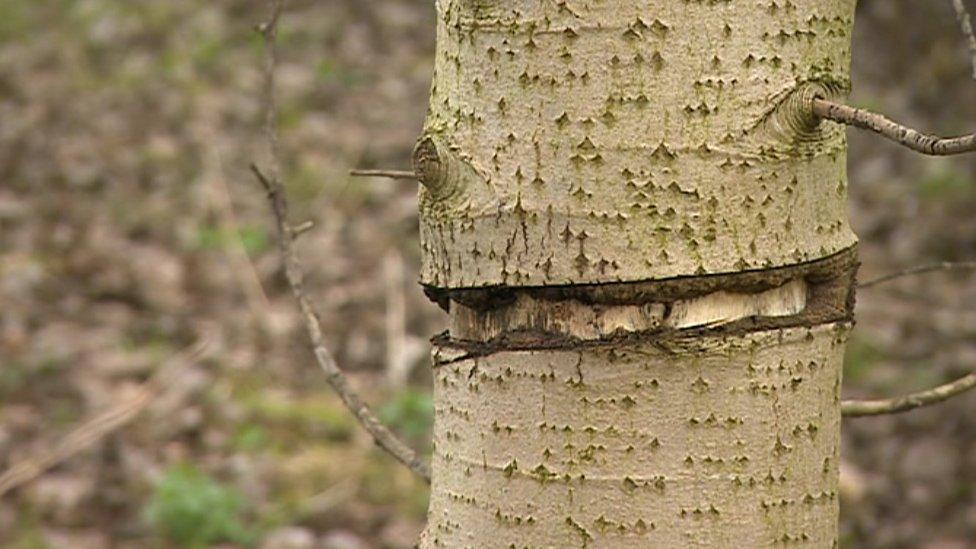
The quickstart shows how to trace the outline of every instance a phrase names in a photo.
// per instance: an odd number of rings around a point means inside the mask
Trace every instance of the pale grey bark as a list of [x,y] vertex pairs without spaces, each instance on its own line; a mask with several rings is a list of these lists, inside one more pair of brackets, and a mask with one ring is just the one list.
[[[414,162],[421,189],[422,280],[451,312],[452,330],[435,348],[435,445],[429,522],[422,547],[617,547],[836,546],[840,370],[848,322],[811,314],[824,300],[802,275],[763,286],[766,270],[827,261],[856,245],[846,215],[845,135],[842,126],[821,123],[809,108],[813,97],[837,98],[847,93],[854,0],[806,0],[755,2],[643,0],[437,0],[437,53],[429,112]],[[689,290],[676,298],[629,290],[633,283],[677,280]],[[728,276],[742,286],[694,290],[709,275]],[[578,286],[573,298],[555,296],[539,288]],[[793,318],[808,325],[776,328],[776,318]]]

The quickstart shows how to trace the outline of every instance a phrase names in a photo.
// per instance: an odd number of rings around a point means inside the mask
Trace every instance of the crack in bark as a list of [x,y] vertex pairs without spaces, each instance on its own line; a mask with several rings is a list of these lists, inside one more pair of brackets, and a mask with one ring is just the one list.
[[[431,339],[436,345],[465,351],[464,357],[485,356],[501,351],[609,347],[627,342],[650,342],[668,349],[687,346],[694,339],[704,336],[732,337],[752,332],[798,327],[809,327],[836,322],[853,323],[856,271],[858,266],[856,246],[822,260],[783,268],[752,272],[636,283],[590,285],[555,288],[516,288],[449,291],[449,298],[469,309],[464,313],[475,318],[464,331],[468,336],[465,340],[445,332]],[[537,300],[558,301],[574,300],[594,306],[640,305],[647,307],[664,304],[666,315],[679,300],[704,297],[720,292],[760,293],[799,279],[807,284],[806,306],[799,313],[782,316],[750,316],[727,322],[716,322],[690,328],[674,328],[663,324],[654,328],[606,333],[594,338],[582,338],[554,329],[542,329],[537,326],[509,326],[491,334],[479,331],[487,314],[500,318],[499,309],[515,306],[519,294],[526,294]],[[555,321],[545,326],[559,325]]]
[[853,246],[825,258],[783,267],[734,273],[680,277],[668,279],[632,282],[524,287],[495,286],[491,287],[450,289],[424,285],[425,295],[447,312],[451,300],[473,309],[488,310],[509,305],[515,301],[518,292],[526,293],[536,299],[557,301],[571,299],[590,304],[613,305],[639,305],[654,302],[668,304],[681,300],[699,297],[719,291],[750,293],[760,293],[780,286],[793,279],[802,278],[812,285],[818,285],[858,269],[857,247]]

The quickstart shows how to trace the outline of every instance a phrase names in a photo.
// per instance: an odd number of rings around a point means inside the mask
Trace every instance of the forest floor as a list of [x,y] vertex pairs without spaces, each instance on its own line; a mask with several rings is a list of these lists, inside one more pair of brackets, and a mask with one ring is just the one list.
[[[0,498],[0,547],[183,547],[410,547],[423,525],[427,487],[376,449],[327,386],[313,359],[282,275],[266,203],[247,166],[266,161],[261,132],[262,43],[252,28],[267,16],[262,2],[241,0],[4,0],[0,5],[0,468],[48,453],[78,423],[117,404],[182,348],[205,336],[212,343],[210,356],[187,369],[131,423]],[[317,222],[299,243],[327,338],[341,364],[383,417],[422,451],[427,451],[431,415],[428,338],[446,328],[446,316],[426,299],[415,281],[419,262],[415,183],[348,177],[350,167],[404,168],[423,119],[432,67],[433,13],[431,0],[294,0],[281,24],[279,77],[284,175],[296,219]],[[844,434],[843,547],[948,549],[970,547],[976,536],[976,404],[975,393],[941,406],[905,415],[847,421]],[[862,279],[923,263],[976,258],[976,159],[923,159],[871,136],[851,133],[852,219],[861,238]],[[926,129],[954,135],[976,128],[976,85],[948,0],[925,2],[864,2],[856,22],[853,101]],[[858,324],[845,367],[846,396],[892,395],[947,381],[976,366],[976,274],[928,274],[864,291],[858,298]]]

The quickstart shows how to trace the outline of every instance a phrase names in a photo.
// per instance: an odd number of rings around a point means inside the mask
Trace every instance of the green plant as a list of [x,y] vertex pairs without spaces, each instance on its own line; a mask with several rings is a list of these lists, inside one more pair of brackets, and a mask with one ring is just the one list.
[[269,447],[269,436],[265,428],[259,425],[246,424],[240,427],[232,439],[235,450],[240,452],[251,453],[260,451]]
[[215,226],[205,226],[200,228],[197,237],[197,248],[202,249],[226,249],[232,245],[234,239],[239,239],[240,243],[249,254],[258,254],[266,250],[270,247],[267,233],[263,228],[247,226],[240,228],[237,233]]
[[223,485],[191,465],[183,464],[171,468],[157,484],[151,499],[145,510],[147,520],[158,534],[181,547],[193,548],[204,547],[217,542],[231,542],[247,544],[253,541],[256,535],[243,522],[244,499],[238,492]]
[[380,409],[379,416],[384,422],[392,426],[410,440],[417,441],[421,440],[432,427],[434,408],[430,392],[411,389],[398,394],[388,403]]

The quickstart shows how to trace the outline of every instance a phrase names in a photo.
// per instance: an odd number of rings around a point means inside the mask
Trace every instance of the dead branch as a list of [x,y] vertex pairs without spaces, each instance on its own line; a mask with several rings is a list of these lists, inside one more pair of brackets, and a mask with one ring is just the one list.
[[303,272],[293,245],[294,236],[286,221],[288,206],[280,181],[269,179],[257,166],[251,165],[252,170],[267,192],[270,205],[278,227],[279,235],[279,248],[285,264],[286,277],[294,297],[299,305],[317,362],[326,374],[327,381],[338,394],[348,409],[352,412],[378,445],[425,480],[430,482],[430,475],[427,465],[421,461],[414,450],[401,440],[382,423],[352,388],[325,345],[319,320],[304,290]]
[[278,47],[277,38],[279,22],[286,5],[287,0],[269,0],[271,7],[271,14],[268,21],[257,26],[256,30],[262,35],[266,54],[264,69],[263,99],[264,103],[264,135],[268,145],[271,161],[269,167],[271,180],[280,181],[280,148],[277,127],[278,112],[277,99],[275,94],[278,56]]
[[382,177],[395,179],[418,180],[417,176],[413,171],[397,170],[373,169],[354,169],[349,172],[351,176],[358,177]]
[[938,271],[976,270],[976,261],[967,261],[963,262],[943,262],[919,266],[887,274],[859,284],[857,288],[862,289],[868,288],[901,278]]
[[[889,399],[858,401],[842,401],[842,414],[846,417],[855,417],[898,413],[929,405],[936,404],[976,387],[976,371],[953,382],[932,389],[895,398]],[[904,277],[938,271],[965,270],[976,269],[976,260],[965,262],[944,262],[920,266],[888,274],[857,285],[859,289],[867,288]]]
[[946,138],[925,134],[897,123],[880,114],[836,103],[820,98],[814,98],[812,102],[813,113],[820,118],[872,131],[892,141],[918,152],[929,155],[942,156],[959,154],[976,151],[976,133],[957,137]]
[[51,468],[65,461],[128,423],[147,407],[151,402],[171,385],[187,367],[203,358],[208,351],[210,341],[203,337],[199,342],[173,357],[163,364],[154,376],[137,388],[134,394],[103,412],[92,417],[78,426],[59,441],[50,451],[34,458],[29,458],[15,464],[0,475],[0,497],[9,491],[35,479]]
[[315,226],[314,221],[308,220],[298,225],[291,227],[291,233],[293,238],[296,238],[309,231]]
[[895,398],[875,400],[846,400],[841,403],[842,415],[846,417],[858,417],[899,413],[922,407],[940,403],[976,387],[976,371],[969,374],[950,383],[939,386],[935,388]]
[[307,223],[295,228],[288,224],[288,201],[280,179],[280,158],[276,122],[275,85],[275,75],[277,56],[276,40],[278,23],[284,8],[285,0],[272,0],[272,15],[269,21],[258,28],[264,38],[268,56],[265,68],[265,132],[270,150],[271,175],[264,174],[259,167],[252,163],[251,168],[254,174],[266,191],[269,205],[278,229],[279,247],[290,289],[299,306],[316,360],[325,373],[327,381],[377,444],[396,459],[429,483],[430,477],[428,466],[420,459],[416,452],[385,426],[353,389],[325,344],[319,319],[305,291],[303,270],[294,246],[295,238],[308,227]]
[[974,32],[970,15],[964,3],[964,0],[953,0],[953,6],[956,12],[957,17],[963,33],[968,43],[968,47],[970,51],[973,72],[972,75],[973,79],[976,80],[976,34]]

